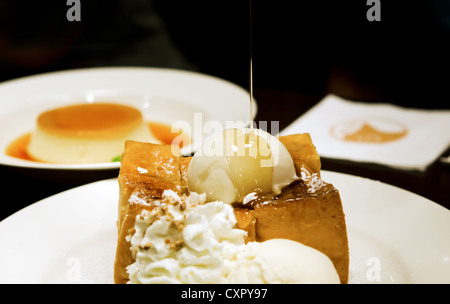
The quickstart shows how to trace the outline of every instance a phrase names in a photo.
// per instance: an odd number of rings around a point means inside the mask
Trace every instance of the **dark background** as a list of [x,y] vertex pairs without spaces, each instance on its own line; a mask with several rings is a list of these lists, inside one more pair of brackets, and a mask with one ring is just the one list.
[[[440,0],[405,1],[381,0],[381,22],[369,22],[366,17],[368,7],[366,0],[332,1],[253,0],[253,45],[255,88],[293,91],[308,94],[323,94],[332,92],[348,98],[380,102],[387,102],[422,108],[449,108],[447,88],[449,83],[449,67],[450,1]],[[220,1],[128,0],[81,0],[81,22],[69,22],[65,16],[69,7],[65,1],[38,1],[0,0],[0,81],[27,75],[57,70],[101,66],[153,66],[195,70],[227,79],[248,88],[249,46],[249,0]]]

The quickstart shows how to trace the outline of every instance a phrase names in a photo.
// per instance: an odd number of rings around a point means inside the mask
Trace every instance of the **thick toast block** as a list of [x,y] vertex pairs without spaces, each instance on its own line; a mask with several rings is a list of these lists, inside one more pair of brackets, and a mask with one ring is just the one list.
[[[276,197],[263,198],[245,206],[236,204],[235,211],[237,227],[247,231],[246,241],[262,241],[273,238],[286,238],[301,242],[326,254],[334,264],[342,283],[347,283],[349,259],[348,245],[345,218],[338,190],[331,185],[320,180],[320,159],[308,133],[279,137],[292,156],[298,175],[305,179],[285,188],[281,194]],[[118,238],[114,274],[116,283],[126,283],[128,279],[127,266],[134,262],[129,243],[126,238],[134,232],[135,218],[144,210],[152,210],[155,201],[159,201],[164,190],[170,189],[180,194],[189,194],[187,186],[187,171],[191,158],[174,154],[170,146],[129,141],[126,144],[118,180],[120,189],[118,225]]]

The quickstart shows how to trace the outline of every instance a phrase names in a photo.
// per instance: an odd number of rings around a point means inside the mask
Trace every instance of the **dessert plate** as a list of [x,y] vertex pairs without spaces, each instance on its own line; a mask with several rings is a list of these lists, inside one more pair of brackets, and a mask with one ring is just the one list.
[[[33,204],[0,222],[0,241],[2,248],[0,255],[0,283],[113,283],[113,267],[116,245],[116,226],[118,195],[118,180],[111,179],[97,182],[66,191]],[[340,191],[347,222],[350,252],[350,268],[349,283],[450,283],[450,211],[422,197],[387,184],[359,177],[327,171],[323,171],[322,176],[325,181],[333,183]]]
[[[21,78],[5,82],[0,84],[0,156],[0,164],[25,168],[84,170],[114,169],[120,166],[119,162],[77,165],[51,164],[28,161],[11,157],[5,154],[5,150],[12,141],[34,129],[38,115],[42,112],[57,107],[76,103],[106,101],[131,105],[139,109],[146,120],[171,125],[175,122],[192,137],[192,145],[185,147],[181,153],[190,155],[201,143],[201,138],[219,127],[224,128],[234,123],[247,125],[250,121],[250,100],[249,93],[237,85],[215,77],[194,72],[159,68],[123,68],[96,68],[62,71]],[[256,110],[256,101],[253,106]]]

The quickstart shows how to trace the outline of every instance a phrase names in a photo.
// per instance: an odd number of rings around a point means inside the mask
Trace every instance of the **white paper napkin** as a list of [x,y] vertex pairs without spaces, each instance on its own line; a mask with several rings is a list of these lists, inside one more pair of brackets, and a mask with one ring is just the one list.
[[324,99],[282,131],[279,135],[285,135],[297,133],[310,133],[319,154],[324,157],[380,164],[397,168],[423,171],[435,160],[439,157],[450,144],[450,110],[424,110],[404,108],[389,104],[373,104],[346,100],[334,95],[328,95]]

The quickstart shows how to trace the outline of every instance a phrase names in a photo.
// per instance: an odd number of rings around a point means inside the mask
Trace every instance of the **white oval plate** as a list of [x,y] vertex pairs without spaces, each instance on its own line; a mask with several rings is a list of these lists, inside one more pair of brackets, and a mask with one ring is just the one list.
[[[48,198],[29,206],[4,220],[0,224],[0,243],[2,247],[0,254],[0,283],[113,283],[113,268],[117,237],[116,228],[118,197],[118,184],[116,178],[97,182],[76,188]],[[413,193],[379,182],[345,174],[323,171],[322,176],[325,181],[332,183],[339,189],[346,217],[350,252],[350,266],[349,283],[450,283],[450,211],[435,203]]]
[[193,144],[183,149],[182,153],[189,154],[196,150],[201,143],[201,139],[207,132],[202,133],[205,123],[213,121],[224,128],[230,123],[250,123],[250,101],[249,93],[237,85],[215,77],[194,72],[157,68],[127,68],[97,68],[63,71],[31,76],[5,82],[0,84],[0,155],[0,164],[19,167],[47,169],[63,169],[94,170],[119,168],[120,162],[74,165],[41,163],[18,159],[5,155],[5,149],[14,139],[33,130],[38,115],[45,110],[73,103],[107,101],[132,105],[140,110],[146,120],[163,123],[170,125],[176,121],[188,122],[190,130],[185,130],[193,139]]

